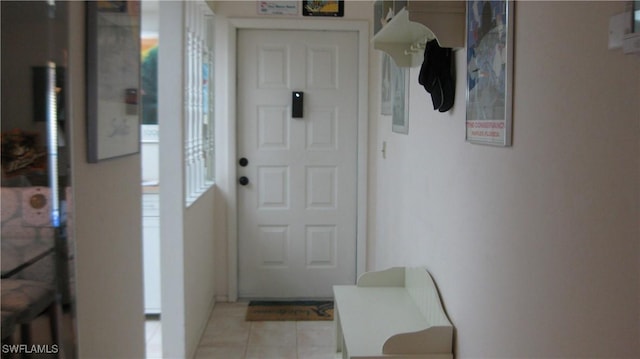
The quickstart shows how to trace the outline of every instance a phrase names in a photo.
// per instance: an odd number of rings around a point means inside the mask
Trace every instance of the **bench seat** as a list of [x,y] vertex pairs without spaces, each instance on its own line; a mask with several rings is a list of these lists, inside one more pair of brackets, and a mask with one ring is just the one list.
[[452,338],[453,328],[443,311],[435,286],[428,273],[424,268],[407,269],[403,268],[393,268],[385,271],[367,273],[360,278],[356,286],[334,286],[337,344],[337,351],[341,351],[344,359],[385,358],[417,358],[452,359]]

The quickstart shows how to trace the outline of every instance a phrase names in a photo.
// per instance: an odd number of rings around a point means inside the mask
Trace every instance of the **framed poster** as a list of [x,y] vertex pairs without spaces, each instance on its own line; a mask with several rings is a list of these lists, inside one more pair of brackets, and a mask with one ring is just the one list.
[[374,35],[378,33],[394,16],[394,1],[390,0],[376,0],[374,3]]
[[408,134],[409,108],[409,68],[399,68],[392,59],[391,61],[392,91],[392,131],[401,134]]
[[394,10],[394,14],[398,14],[403,8],[407,7],[407,0],[394,0],[393,3]]
[[303,7],[302,11],[304,16],[325,16],[340,17],[344,16],[344,0],[303,0]]
[[137,0],[127,1],[86,1],[87,39],[86,69],[87,83],[87,130],[88,162],[93,163],[104,160],[134,154],[140,152],[140,113],[138,103],[140,82],[140,4]]
[[466,141],[473,143],[500,146],[512,146],[512,99],[513,65],[513,1],[500,0],[486,1],[471,0],[467,2],[467,78],[466,101]]
[[386,53],[381,51],[382,55],[382,59],[381,90],[381,115],[392,115],[392,73],[391,74],[393,59]]

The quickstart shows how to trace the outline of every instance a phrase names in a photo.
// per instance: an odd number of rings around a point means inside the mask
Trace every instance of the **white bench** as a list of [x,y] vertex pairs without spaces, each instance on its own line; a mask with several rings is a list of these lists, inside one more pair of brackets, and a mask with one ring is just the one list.
[[425,268],[405,268],[399,267],[377,272],[365,273],[359,278],[355,286],[334,286],[335,304],[335,317],[337,340],[337,352],[342,352],[343,359],[368,358],[411,358],[452,359],[453,327],[442,307],[441,301],[433,280]]

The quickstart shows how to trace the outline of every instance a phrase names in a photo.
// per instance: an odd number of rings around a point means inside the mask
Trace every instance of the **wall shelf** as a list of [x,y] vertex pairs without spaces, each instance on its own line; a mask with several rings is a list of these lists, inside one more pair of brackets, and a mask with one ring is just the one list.
[[429,40],[437,39],[441,47],[449,47],[455,49],[463,48],[465,44],[466,5],[464,1],[408,1],[407,6],[398,11],[392,19],[374,35],[372,40],[374,48],[388,53],[399,67],[412,67],[419,66],[423,59],[424,44]]

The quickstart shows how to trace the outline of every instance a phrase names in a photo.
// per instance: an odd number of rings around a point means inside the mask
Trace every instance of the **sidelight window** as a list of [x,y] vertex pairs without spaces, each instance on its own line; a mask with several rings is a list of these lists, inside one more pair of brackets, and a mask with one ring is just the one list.
[[185,5],[186,27],[184,35],[184,62],[185,66],[184,77],[184,108],[185,128],[184,151],[186,202],[187,207],[192,203],[214,183],[214,157],[215,153],[214,132],[214,112],[213,69],[214,61],[212,48],[213,32],[213,14],[207,5],[200,1],[187,1]]

